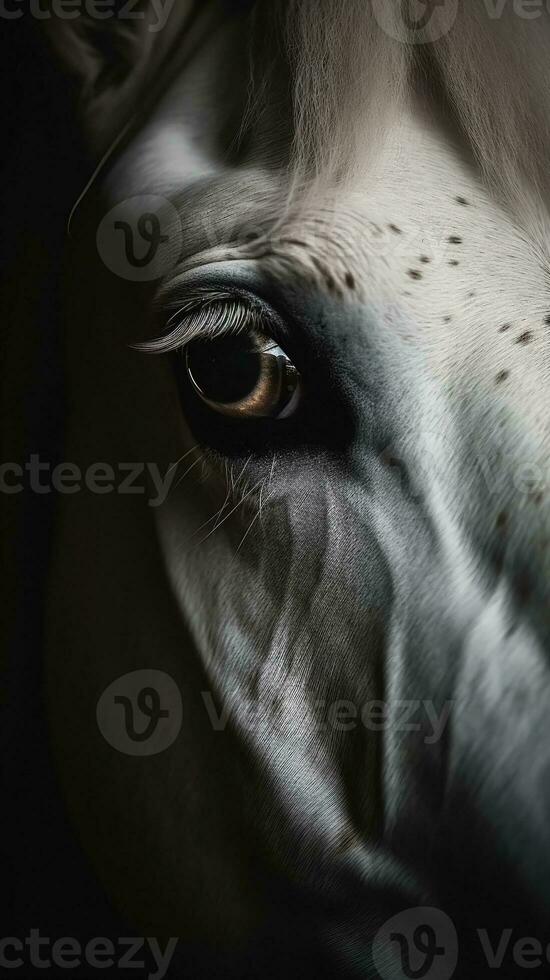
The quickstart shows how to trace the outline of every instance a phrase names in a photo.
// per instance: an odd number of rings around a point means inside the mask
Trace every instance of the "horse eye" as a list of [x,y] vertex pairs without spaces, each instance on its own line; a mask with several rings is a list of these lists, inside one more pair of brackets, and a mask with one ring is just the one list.
[[301,391],[301,376],[283,350],[270,338],[255,331],[250,331],[213,340],[195,340],[186,347],[186,365],[188,377],[198,397],[212,409],[223,415],[236,418],[262,418],[283,419],[293,414],[299,403]]

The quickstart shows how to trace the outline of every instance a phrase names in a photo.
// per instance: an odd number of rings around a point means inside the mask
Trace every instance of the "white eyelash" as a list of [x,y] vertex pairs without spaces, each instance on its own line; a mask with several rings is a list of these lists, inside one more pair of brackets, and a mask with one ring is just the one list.
[[185,346],[195,339],[210,339],[230,333],[237,333],[246,328],[264,331],[266,327],[265,316],[260,308],[251,301],[220,292],[203,292],[191,297],[171,315],[166,325],[167,333],[151,341],[132,345],[133,349],[151,353],[167,353]]

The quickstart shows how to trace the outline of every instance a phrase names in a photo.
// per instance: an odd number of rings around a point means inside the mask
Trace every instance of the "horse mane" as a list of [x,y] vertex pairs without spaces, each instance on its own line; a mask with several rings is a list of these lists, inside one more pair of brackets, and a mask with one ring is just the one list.
[[[383,33],[373,14],[372,6],[364,0],[346,0],[346,4],[325,0],[283,0],[275,3],[258,3],[256,13],[262,37],[276,38],[278,56],[277,71],[285,64],[293,125],[291,158],[293,173],[309,179],[323,175],[337,180],[352,172],[360,149],[363,160],[370,147],[380,146],[392,114],[396,112],[406,91],[411,61],[410,50]],[[264,84],[259,92],[260,99],[272,96],[271,88]],[[369,145],[365,146],[365,132]]]

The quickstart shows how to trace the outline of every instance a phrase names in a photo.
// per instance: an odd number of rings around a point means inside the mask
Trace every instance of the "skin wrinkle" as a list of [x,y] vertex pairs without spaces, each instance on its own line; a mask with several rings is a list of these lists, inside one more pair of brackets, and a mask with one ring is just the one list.
[[[335,287],[350,284],[345,282],[350,276],[350,267],[353,281],[360,276],[364,277],[364,260],[361,264],[361,252],[364,247],[364,238],[357,239],[358,251],[353,248],[350,234],[353,218],[360,225],[360,215],[338,213],[335,209],[332,221],[325,226],[315,226],[311,220],[304,219],[300,224],[301,240],[292,237],[295,232],[292,224],[283,228],[275,240],[269,243],[269,250],[261,253],[267,267],[276,271],[278,263],[286,263],[291,256],[293,268],[296,261],[303,277],[312,280],[316,286],[331,293]],[[347,218],[349,223],[344,234],[342,225]],[[251,258],[257,257],[252,247]],[[337,215],[339,224],[335,225]],[[343,291],[339,293],[343,300]]]

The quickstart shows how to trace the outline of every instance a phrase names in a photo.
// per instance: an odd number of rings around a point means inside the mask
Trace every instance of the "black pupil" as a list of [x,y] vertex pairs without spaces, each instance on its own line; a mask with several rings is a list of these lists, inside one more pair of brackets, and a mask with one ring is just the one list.
[[228,404],[242,400],[251,394],[257,386],[261,371],[261,355],[254,351],[250,336],[245,334],[211,341],[194,341],[188,346],[187,361],[193,380],[204,396],[212,401]]

